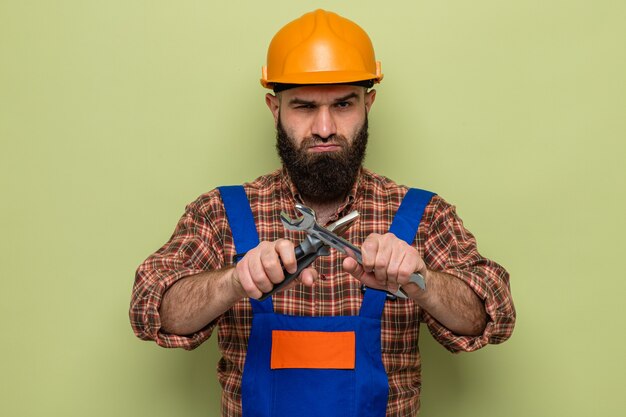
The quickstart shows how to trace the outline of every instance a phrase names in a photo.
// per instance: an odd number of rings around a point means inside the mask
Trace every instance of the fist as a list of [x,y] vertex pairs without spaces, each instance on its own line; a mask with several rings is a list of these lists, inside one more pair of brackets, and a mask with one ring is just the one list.
[[424,275],[426,271],[426,266],[416,249],[390,233],[382,235],[378,234],[372,234],[368,236],[361,247],[362,257],[362,265],[358,264],[353,258],[346,258],[343,262],[344,270],[369,287],[381,289],[396,293],[401,285],[404,291],[410,296],[420,290],[417,285],[409,281],[410,277],[413,273],[418,272]]
[[[285,239],[279,239],[273,242],[263,241],[256,247],[248,252],[236,265],[234,279],[241,285],[242,297],[259,298],[285,279],[283,268],[289,273],[294,273],[297,269],[297,263],[293,243]],[[311,268],[306,268],[301,273],[299,278],[306,286],[312,286],[317,276],[317,272]],[[291,288],[298,280],[294,280],[292,284],[284,288]]]

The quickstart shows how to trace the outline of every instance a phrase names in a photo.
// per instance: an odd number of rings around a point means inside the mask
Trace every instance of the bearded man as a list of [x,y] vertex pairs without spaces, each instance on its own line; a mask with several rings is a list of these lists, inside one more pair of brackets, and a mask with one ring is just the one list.
[[[156,341],[160,346],[193,349],[206,340],[217,326],[221,356],[217,374],[223,388],[222,416],[413,416],[418,412],[421,386],[418,341],[420,322],[426,323],[436,340],[452,352],[469,351],[506,340],[513,330],[515,315],[506,270],[478,254],[474,237],[466,230],[450,204],[433,193],[403,186],[362,167],[368,138],[368,116],[377,95],[371,87],[383,78],[368,37],[358,25],[333,13],[317,9],[288,24],[272,39],[261,84],[274,90],[264,98],[277,126],[277,148],[283,168],[241,186],[221,187],[203,195],[188,205],[170,240],[137,269],[130,313],[132,326],[139,338]],[[360,218],[344,233],[344,238],[361,249],[361,256],[344,256],[332,248],[306,268],[299,268],[302,251],[295,248],[307,235],[284,229],[280,213],[298,217],[297,203],[314,210],[318,224],[328,226],[356,209]],[[283,285],[287,276],[298,277]]]

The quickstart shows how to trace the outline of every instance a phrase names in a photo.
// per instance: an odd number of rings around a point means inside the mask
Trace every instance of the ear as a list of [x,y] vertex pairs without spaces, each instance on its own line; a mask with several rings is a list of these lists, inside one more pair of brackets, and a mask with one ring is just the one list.
[[374,102],[376,97],[376,90],[372,89],[372,90],[366,92],[365,95],[365,104],[367,113],[369,113],[370,109]]
[[265,97],[266,104],[273,115],[275,124],[277,127],[280,105],[280,100],[277,96],[270,93],[267,93]]

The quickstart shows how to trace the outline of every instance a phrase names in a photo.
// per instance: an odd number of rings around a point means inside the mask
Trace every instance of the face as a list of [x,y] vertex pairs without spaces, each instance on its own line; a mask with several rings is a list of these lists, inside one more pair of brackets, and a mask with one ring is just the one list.
[[276,96],[267,94],[266,101],[275,118],[277,130],[277,150],[292,180],[306,201],[318,203],[334,201],[343,198],[353,185],[364,158],[367,141],[367,116],[375,97],[375,91],[366,92],[364,88],[352,86],[308,86],[283,91]]

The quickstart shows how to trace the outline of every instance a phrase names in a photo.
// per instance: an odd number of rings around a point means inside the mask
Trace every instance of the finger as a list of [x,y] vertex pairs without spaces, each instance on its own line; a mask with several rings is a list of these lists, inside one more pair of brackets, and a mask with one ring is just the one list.
[[417,254],[416,265],[413,272],[417,272],[422,274],[423,275],[427,273],[427,267],[423,259],[419,254],[415,248],[415,253]]
[[295,273],[297,269],[297,261],[295,256],[295,252],[294,245],[291,241],[284,239],[280,239],[275,242],[275,251],[277,252],[281,262],[285,269],[289,273]]
[[244,257],[237,265],[235,270],[236,274],[236,278],[239,282],[246,295],[251,298],[257,299],[261,297],[263,293],[258,288],[254,283],[251,276],[249,272],[248,260]]
[[376,257],[378,250],[378,238],[381,236],[377,234],[372,234],[367,237],[361,248],[362,265],[365,272],[371,272],[374,270]]
[[273,249],[260,255],[260,259],[262,266],[264,272],[268,279],[274,284],[278,284],[284,280],[284,275],[282,267],[278,255]]
[[378,250],[376,256],[374,268],[374,274],[378,282],[382,285],[386,286],[389,279],[387,275],[387,271],[389,263],[391,258],[395,243],[393,240],[386,236],[379,240],[378,245]]
[[404,252],[405,255],[399,267],[397,281],[400,285],[404,285],[408,283],[412,274],[419,269],[418,268],[421,259],[416,250],[408,245],[407,246]]
[[405,262],[407,267],[401,267],[399,281],[404,292],[409,298],[413,298],[419,294],[422,290],[419,285],[410,281],[411,275],[415,273],[422,273],[416,265],[422,264],[421,258],[417,258],[417,262]]
[[281,291],[286,291],[293,288],[300,283],[301,283],[310,288],[318,278],[318,272],[311,268],[305,268],[300,274],[297,278],[290,282],[288,285],[281,289]]
[[358,279],[365,273],[364,269],[354,258],[346,257],[342,263],[343,269],[346,272]]
[[406,253],[401,245],[395,245],[391,254],[389,262],[387,266],[387,284],[390,292],[396,292],[400,284],[400,271],[403,265]]
[[351,258],[346,258],[343,262],[343,267],[344,271],[349,273],[356,279],[360,281],[364,285],[372,288],[385,289],[385,287],[379,284],[376,279],[373,273],[368,273],[364,271],[363,267]]
[[301,272],[300,277],[299,277],[301,281],[305,286],[309,287],[313,286],[313,285],[318,278],[318,273],[315,269],[311,268],[306,268]]
[[273,287],[273,283],[266,274],[265,269],[261,260],[261,254],[254,254],[254,256],[251,256],[248,262],[250,275],[255,286],[264,293],[269,292]]

